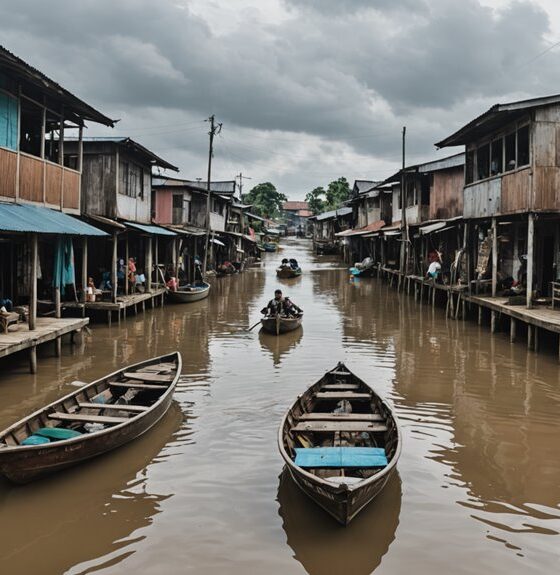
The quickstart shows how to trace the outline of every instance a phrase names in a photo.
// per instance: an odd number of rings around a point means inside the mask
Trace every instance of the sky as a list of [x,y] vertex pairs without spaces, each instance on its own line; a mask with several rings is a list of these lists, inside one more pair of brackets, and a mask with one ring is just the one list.
[[401,127],[407,126],[407,164],[412,164],[463,151],[454,147],[438,151],[433,145],[496,103],[560,93],[560,3],[550,0],[160,0],[2,0],[0,7],[0,43],[111,118],[120,120],[114,129],[89,124],[86,136],[129,136],[179,167],[182,178],[206,178],[209,116],[213,113],[224,126],[215,141],[213,179],[230,179],[243,172],[245,192],[259,182],[270,181],[291,199],[303,199],[306,193],[337,178],[383,180],[401,166]]

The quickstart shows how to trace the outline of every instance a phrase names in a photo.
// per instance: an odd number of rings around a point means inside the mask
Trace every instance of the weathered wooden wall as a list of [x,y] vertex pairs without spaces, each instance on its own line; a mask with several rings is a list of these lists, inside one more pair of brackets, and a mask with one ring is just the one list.
[[2,148],[0,151],[0,197],[11,198],[16,198],[16,185],[17,163],[17,153]]
[[82,175],[82,210],[86,213],[92,215],[99,215],[111,218],[117,218],[116,177],[116,158],[115,154],[95,153],[84,153]]
[[462,166],[444,170],[440,170],[433,172],[433,180],[430,189],[430,198],[429,219],[448,219],[463,215],[463,200],[464,170]]
[[529,167],[521,170],[502,176],[501,183],[501,202],[500,213],[506,214],[511,213],[523,212],[529,210],[531,189],[531,171]]

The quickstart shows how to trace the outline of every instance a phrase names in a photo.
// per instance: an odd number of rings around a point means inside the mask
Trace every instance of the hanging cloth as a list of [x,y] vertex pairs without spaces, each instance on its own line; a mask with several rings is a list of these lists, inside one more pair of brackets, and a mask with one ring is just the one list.
[[66,238],[58,237],[56,244],[54,259],[53,284],[53,288],[60,288],[61,294],[64,295],[66,285],[75,285],[75,272],[73,247],[71,238]]

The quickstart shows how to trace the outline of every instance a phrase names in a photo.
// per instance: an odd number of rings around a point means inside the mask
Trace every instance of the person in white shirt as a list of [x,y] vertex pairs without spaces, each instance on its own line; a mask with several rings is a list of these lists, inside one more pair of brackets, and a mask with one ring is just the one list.
[[441,264],[437,261],[432,261],[429,266],[427,272],[427,277],[435,280],[439,274],[441,270]]

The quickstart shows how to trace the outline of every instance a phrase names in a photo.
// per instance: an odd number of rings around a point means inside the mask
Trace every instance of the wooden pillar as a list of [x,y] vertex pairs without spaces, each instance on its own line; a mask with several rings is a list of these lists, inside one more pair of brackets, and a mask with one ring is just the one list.
[[492,310],[491,313],[491,333],[495,333],[497,328],[497,315],[496,311]]
[[129,237],[127,232],[125,235],[125,270],[124,287],[125,295],[129,295],[129,276],[128,272],[129,270],[128,266],[129,264]]
[[533,345],[533,326],[529,324],[527,326],[527,347],[528,349],[532,349]]
[[112,253],[111,276],[112,291],[111,300],[115,304],[117,300],[117,281],[118,283],[117,274],[117,257],[118,237],[117,232],[113,232],[112,247]]
[[478,325],[482,325],[483,317],[483,310],[482,306],[479,305],[478,310]]
[[538,351],[539,343],[539,328],[536,326],[534,326],[534,327],[533,348],[536,353]]
[[510,320],[510,342],[513,343],[516,341],[516,319],[512,317]]
[[496,219],[494,216],[492,219],[492,285],[492,297],[496,297],[497,287],[497,281],[498,251],[497,230],[497,226]]
[[152,284],[151,280],[152,276],[152,237],[147,237],[146,240],[146,255],[145,259],[146,265],[145,264],[146,287],[146,292],[149,293],[151,292]]
[[528,310],[532,308],[533,277],[534,253],[534,214],[529,213],[528,218],[528,229],[527,252],[527,275],[526,304]]
[[88,281],[88,243],[87,236],[84,236],[82,240],[82,289],[81,300],[83,303],[86,302],[86,293]]
[[178,283],[179,281],[178,274],[179,246],[180,240],[178,237],[173,239],[173,275],[176,279]]
[[37,371],[37,350],[36,345],[33,345],[29,350],[30,372],[34,375]]
[[[30,264],[31,270],[29,305],[29,330],[36,330],[37,306],[37,284],[38,262],[38,238],[37,234],[32,234],[31,239],[31,252],[30,256],[31,260]],[[36,350],[32,352],[36,355]]]
[[156,234],[155,239],[154,259],[156,275],[155,276],[155,280],[156,286],[159,286],[160,277],[159,270],[159,238]]
[[61,291],[60,287],[56,287],[55,290],[55,317],[57,318],[61,318]]

